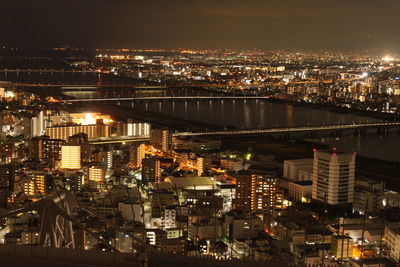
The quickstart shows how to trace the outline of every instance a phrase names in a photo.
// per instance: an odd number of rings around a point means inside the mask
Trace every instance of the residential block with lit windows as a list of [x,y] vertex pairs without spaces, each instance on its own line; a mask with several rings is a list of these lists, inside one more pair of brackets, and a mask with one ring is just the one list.
[[249,173],[245,174],[241,174],[239,173],[236,177],[236,198],[234,199],[234,203],[235,209],[251,212],[267,213],[271,212],[274,208],[281,208],[283,200],[282,197],[282,192],[278,189],[277,178],[268,176]]

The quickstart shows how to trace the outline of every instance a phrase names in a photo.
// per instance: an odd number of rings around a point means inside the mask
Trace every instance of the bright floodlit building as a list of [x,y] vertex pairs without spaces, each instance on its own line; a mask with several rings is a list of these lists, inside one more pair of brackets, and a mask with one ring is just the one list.
[[92,125],[83,125],[63,126],[48,127],[45,131],[46,133],[51,139],[58,139],[67,140],[68,137],[75,135],[79,133],[85,133],[89,138],[93,138],[110,137],[110,126],[103,124],[96,124]]
[[68,146],[62,146],[61,149],[61,168],[64,169],[80,169],[81,167],[81,148],[82,147],[78,146],[66,145]]
[[88,175],[89,181],[102,182],[106,181],[105,180],[105,171],[103,167],[101,166],[92,166],[88,168]]

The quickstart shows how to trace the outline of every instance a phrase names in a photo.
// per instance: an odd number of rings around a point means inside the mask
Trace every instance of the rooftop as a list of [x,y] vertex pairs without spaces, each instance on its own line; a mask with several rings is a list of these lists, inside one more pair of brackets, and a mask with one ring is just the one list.
[[291,163],[297,165],[311,164],[313,163],[313,159],[311,158],[305,158],[303,159],[296,159],[288,160],[284,160],[285,164],[287,161],[287,163]]
[[395,222],[397,223],[391,223],[386,225],[386,227],[387,227],[396,234],[399,235],[400,235],[400,222]]
[[297,182],[293,182],[291,183],[297,184],[303,186],[310,186],[314,183],[311,181],[295,181]]
[[212,189],[214,183],[213,182],[211,177],[187,177],[181,178],[173,177],[169,177],[165,179],[166,182],[170,182],[170,183],[178,188],[187,189],[196,189],[201,190],[208,189]]

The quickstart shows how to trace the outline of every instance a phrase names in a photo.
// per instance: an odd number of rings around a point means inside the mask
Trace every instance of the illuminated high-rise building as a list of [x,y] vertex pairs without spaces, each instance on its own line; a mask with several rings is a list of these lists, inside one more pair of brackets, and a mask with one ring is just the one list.
[[31,119],[31,137],[39,136],[43,135],[45,131],[45,127],[44,112],[40,110],[39,114]]
[[155,182],[160,182],[161,180],[161,175],[160,160],[156,158],[144,158],[142,161],[142,180],[144,183]]
[[36,190],[35,183],[33,179],[31,178],[23,183],[23,187],[24,195],[29,196],[35,196],[37,191]]
[[66,145],[61,147],[61,168],[63,169],[67,169],[76,170],[81,168],[81,147],[78,145]]
[[152,129],[150,133],[150,142],[152,146],[153,146],[157,149],[164,152],[168,152],[171,150],[172,146],[172,133],[169,131],[171,130]]
[[209,170],[210,170],[212,162],[211,158],[202,157],[198,157],[197,160],[196,164],[198,172],[198,175],[201,176],[205,172]]
[[109,125],[101,124],[95,124],[93,125],[84,125],[62,126],[58,126],[46,128],[45,133],[46,131],[46,135],[50,136],[51,139],[58,139],[67,140],[67,138],[74,135],[79,133],[83,133],[87,135],[89,139],[90,138],[94,138],[109,137],[110,135],[110,127]]
[[111,169],[113,166],[113,151],[106,151],[102,152],[103,154],[102,161],[103,165],[107,168],[107,170]]
[[37,172],[31,175],[23,184],[23,186],[24,194],[28,196],[44,196],[46,193],[46,177],[45,173]]
[[147,147],[143,144],[139,144],[141,145],[138,145],[131,147],[130,152],[130,162],[133,168],[140,168],[142,165],[142,161],[145,157],[145,147]]
[[31,160],[46,161],[51,159],[55,160],[59,160],[61,155],[61,147],[65,142],[64,140],[56,139],[51,139],[47,136],[39,136],[41,137],[36,137],[31,139],[29,146],[29,157]]
[[240,174],[236,176],[236,197],[234,201],[235,209],[250,212],[248,211],[263,213],[267,213],[276,208],[281,208],[282,206],[283,196],[281,191],[278,187],[277,182],[277,178],[261,175],[253,174],[247,173],[249,174]]
[[34,179],[37,193],[43,196],[45,195],[46,191],[46,178],[44,173],[35,173],[34,175]]
[[314,151],[313,176],[312,198],[319,201],[332,205],[343,205],[353,203],[354,197],[355,171],[355,154],[339,153],[335,149],[332,151]]
[[88,179],[89,181],[100,182],[104,182],[105,180],[105,169],[101,166],[92,166],[88,168]]
[[149,136],[150,134],[150,124],[146,123],[136,122],[134,122],[130,119],[128,119],[128,121],[126,125],[126,130],[127,128],[126,135],[129,136]]

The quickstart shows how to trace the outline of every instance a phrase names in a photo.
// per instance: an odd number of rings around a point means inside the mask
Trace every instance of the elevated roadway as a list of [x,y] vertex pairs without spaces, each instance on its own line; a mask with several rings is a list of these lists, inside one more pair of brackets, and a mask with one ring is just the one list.
[[94,98],[80,99],[64,100],[64,102],[108,102],[131,101],[164,101],[185,100],[225,100],[223,99],[230,100],[241,100],[239,99],[248,100],[265,100],[271,98],[268,96],[166,96],[162,97],[145,97],[123,98]]
[[[185,137],[208,136],[224,136],[247,135],[272,134],[286,134],[300,132],[306,132],[304,133],[312,132],[331,131],[354,130],[359,130],[373,128],[379,129],[380,128],[386,129],[396,127],[400,127],[400,122],[378,122],[376,123],[364,123],[350,124],[332,125],[312,126],[290,127],[273,128],[259,129],[246,129],[224,130],[210,131],[188,132],[174,132],[172,136],[179,137]],[[101,144],[122,143],[143,142],[149,140],[149,136],[124,136],[120,137],[115,137],[94,139],[88,140],[92,144]]]
[[266,134],[283,133],[302,132],[325,131],[330,131],[345,130],[356,129],[377,128],[381,128],[400,127],[400,122],[379,122],[377,123],[364,123],[352,124],[332,125],[314,126],[292,127],[275,128],[261,129],[237,130],[206,131],[202,132],[179,132],[172,134],[175,136],[216,136],[243,135]]

